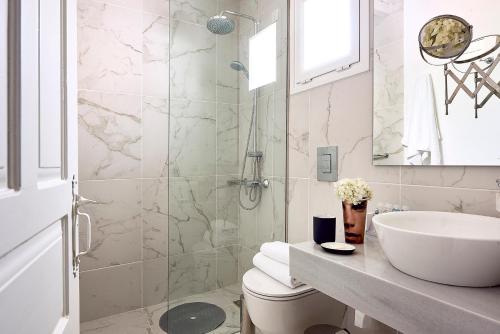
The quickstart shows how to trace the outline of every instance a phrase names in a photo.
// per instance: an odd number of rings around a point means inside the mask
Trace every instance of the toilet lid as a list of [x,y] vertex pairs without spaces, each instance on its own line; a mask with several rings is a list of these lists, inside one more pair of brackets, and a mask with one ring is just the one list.
[[277,281],[272,278],[263,272],[256,268],[252,268],[244,274],[243,279],[243,283],[245,287],[250,291],[257,294],[270,297],[277,298],[287,298],[292,297],[306,293],[314,290],[313,288],[307,285],[303,285],[294,289],[292,289]]

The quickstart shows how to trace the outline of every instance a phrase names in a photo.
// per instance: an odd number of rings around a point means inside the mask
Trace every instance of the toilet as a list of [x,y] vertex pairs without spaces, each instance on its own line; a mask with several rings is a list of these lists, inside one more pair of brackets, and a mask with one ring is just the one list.
[[303,334],[306,329],[314,325],[323,324],[338,326],[342,323],[345,311],[344,305],[307,285],[292,289],[275,280],[256,268],[252,268],[244,274],[242,288],[249,315],[256,328],[263,334]]

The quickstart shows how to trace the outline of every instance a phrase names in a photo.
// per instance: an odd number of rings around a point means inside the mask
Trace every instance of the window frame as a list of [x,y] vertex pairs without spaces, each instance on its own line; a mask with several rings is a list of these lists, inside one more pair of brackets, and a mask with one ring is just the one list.
[[352,76],[370,70],[370,35],[370,0],[357,0],[359,3],[359,61],[351,64],[346,64],[335,69],[324,67],[324,73],[311,71],[311,77],[305,80],[305,78],[299,78],[299,70],[297,62],[301,59],[301,54],[303,54],[301,47],[297,41],[297,33],[303,28],[299,22],[296,23],[297,9],[303,6],[304,0],[292,0],[290,3],[290,58],[290,93],[294,94]]

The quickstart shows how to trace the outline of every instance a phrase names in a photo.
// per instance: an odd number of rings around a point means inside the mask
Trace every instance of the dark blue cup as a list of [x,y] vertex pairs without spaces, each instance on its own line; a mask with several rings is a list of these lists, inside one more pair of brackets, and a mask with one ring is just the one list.
[[336,218],[332,217],[314,216],[313,219],[313,239],[317,244],[321,244],[327,242],[335,242],[336,234]]

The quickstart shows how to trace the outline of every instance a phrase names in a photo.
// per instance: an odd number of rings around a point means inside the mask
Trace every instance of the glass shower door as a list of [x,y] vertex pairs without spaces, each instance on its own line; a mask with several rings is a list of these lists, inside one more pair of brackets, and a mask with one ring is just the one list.
[[[161,317],[172,334],[188,330],[194,333],[236,333],[240,331],[240,301],[242,276],[252,265],[252,259],[263,242],[285,239],[286,131],[287,6],[287,0],[256,0],[182,1],[170,0],[170,93],[169,170],[168,277],[168,313]],[[253,91],[248,90],[249,62],[249,39],[263,29],[276,21],[277,81]]]

